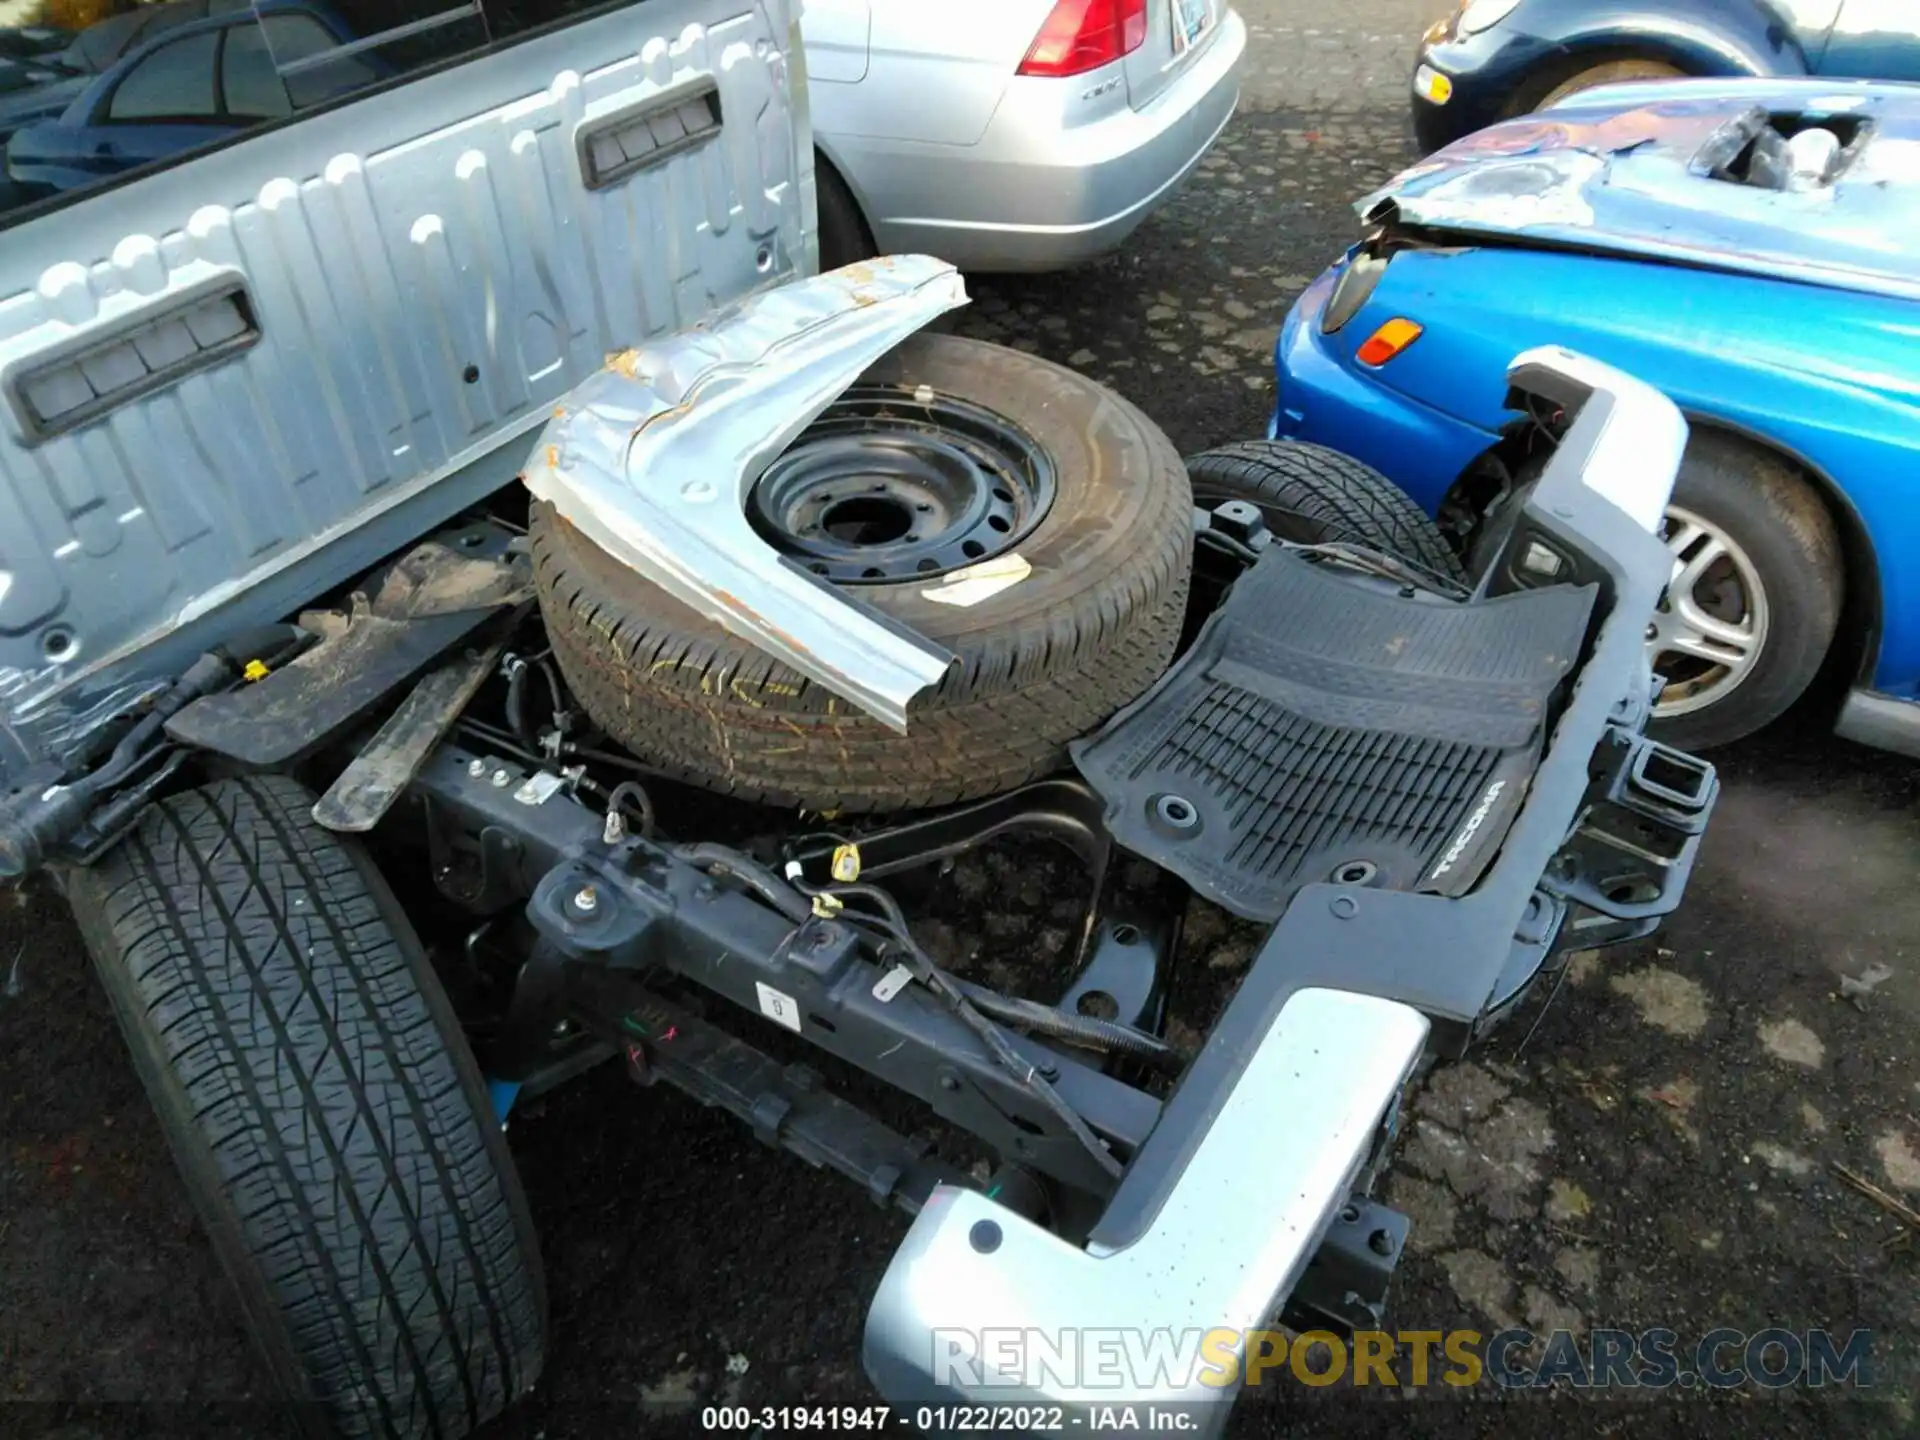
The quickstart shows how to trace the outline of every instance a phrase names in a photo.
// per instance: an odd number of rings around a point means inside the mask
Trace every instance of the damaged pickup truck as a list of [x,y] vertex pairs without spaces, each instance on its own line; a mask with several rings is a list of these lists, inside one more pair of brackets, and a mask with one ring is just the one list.
[[[1410,1082],[1470,1046],[1579,950],[1643,937],[1679,902],[1718,788],[1712,767],[1644,737],[1654,686],[1642,639],[1671,569],[1656,533],[1687,432],[1673,405],[1625,375],[1552,347],[1517,356],[1508,374],[1516,425],[1552,412],[1556,448],[1470,572],[1381,477],[1309,446],[1238,445],[1189,471],[1151,421],[1117,395],[1045,360],[923,329],[965,298],[950,266],[906,255],[815,277],[805,87],[785,5],[656,4],[459,9],[463,47],[409,70],[382,66],[237,138],[13,218],[1,308],[5,873],[46,872],[68,897],[163,1127],[276,1386],[315,1431],[384,1437],[467,1434],[534,1385],[547,1341],[538,1246],[501,1126],[514,1097],[609,1061],[738,1115],[756,1135],[916,1216],[871,1303],[863,1358],[878,1391],[921,1429],[949,1425],[947,1402],[1190,1404],[1192,1429],[1216,1429],[1234,1396],[1218,1375],[1162,1376],[1122,1394],[1082,1377],[950,1365],[953,1338],[999,1329],[1378,1324],[1408,1223],[1371,1198]],[[1020,833],[1060,842],[1087,864],[1093,898],[1060,987],[1010,994],[943,968],[914,931],[912,872]],[[1193,895],[1269,927],[1264,945],[1210,1033],[1189,1053],[1165,1024],[1179,919]],[[864,1087],[916,1101],[929,1129],[908,1134],[855,1101]]]

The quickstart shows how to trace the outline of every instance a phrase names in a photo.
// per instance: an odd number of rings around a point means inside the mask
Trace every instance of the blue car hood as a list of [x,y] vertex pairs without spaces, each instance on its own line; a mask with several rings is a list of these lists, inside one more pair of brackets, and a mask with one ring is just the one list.
[[[1495,125],[1437,152],[1358,204],[1364,219],[1646,257],[1920,300],[1920,86],[1805,80],[1718,80],[1613,85],[1582,93],[1548,111]],[[1784,116],[1828,121],[1849,143],[1833,178],[1806,191],[1776,190],[1716,177],[1715,172]]]

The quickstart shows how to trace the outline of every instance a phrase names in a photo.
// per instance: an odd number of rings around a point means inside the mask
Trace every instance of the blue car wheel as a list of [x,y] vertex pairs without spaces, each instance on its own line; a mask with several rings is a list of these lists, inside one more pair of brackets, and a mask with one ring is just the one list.
[[1732,436],[1696,430],[1685,455],[1663,534],[1674,555],[1673,580],[1646,636],[1653,667],[1667,681],[1655,709],[1654,730],[1666,742],[1688,749],[1710,749],[1758,731],[1784,713],[1815,680],[1834,637],[1844,592],[1843,556],[1834,522],[1818,496],[1791,464]]

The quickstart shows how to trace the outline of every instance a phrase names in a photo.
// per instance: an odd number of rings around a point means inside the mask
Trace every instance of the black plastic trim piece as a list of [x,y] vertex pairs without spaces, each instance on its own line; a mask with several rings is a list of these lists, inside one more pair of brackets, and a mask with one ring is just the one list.
[[262,332],[245,282],[228,276],[168,298],[161,304],[142,309],[105,332],[90,332],[80,341],[59,346],[8,369],[2,384],[28,444],[38,444],[86,426],[111,411],[243,353],[258,342]]
[[704,144],[720,135],[724,124],[718,85],[711,77],[699,77],[579,126],[575,138],[583,183],[589,191],[608,188],[645,169]]

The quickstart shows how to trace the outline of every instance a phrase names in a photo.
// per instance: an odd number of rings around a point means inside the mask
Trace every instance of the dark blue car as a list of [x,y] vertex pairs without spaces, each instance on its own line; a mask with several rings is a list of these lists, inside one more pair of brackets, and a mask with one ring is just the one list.
[[300,0],[209,0],[192,6],[157,6],[174,24],[147,26],[143,38],[100,74],[50,92],[64,102],[56,112],[18,129],[7,143],[6,174],[16,184],[46,191],[72,191],[286,117],[326,96],[301,90],[312,90],[316,76],[327,90],[351,90],[370,81],[374,57],[332,57],[355,38],[347,23],[328,5]]
[[251,0],[168,0],[104,19],[76,35],[39,26],[0,31],[0,145],[25,126],[60,115],[89,84],[145,44],[175,28],[212,17],[251,12]]
[[1413,80],[1413,122],[1423,150],[1434,150],[1498,120],[1534,111],[1596,85],[1628,80],[1689,76],[1834,77],[1920,81],[1920,0],[1464,0],[1453,13],[1430,28],[1423,41]]

